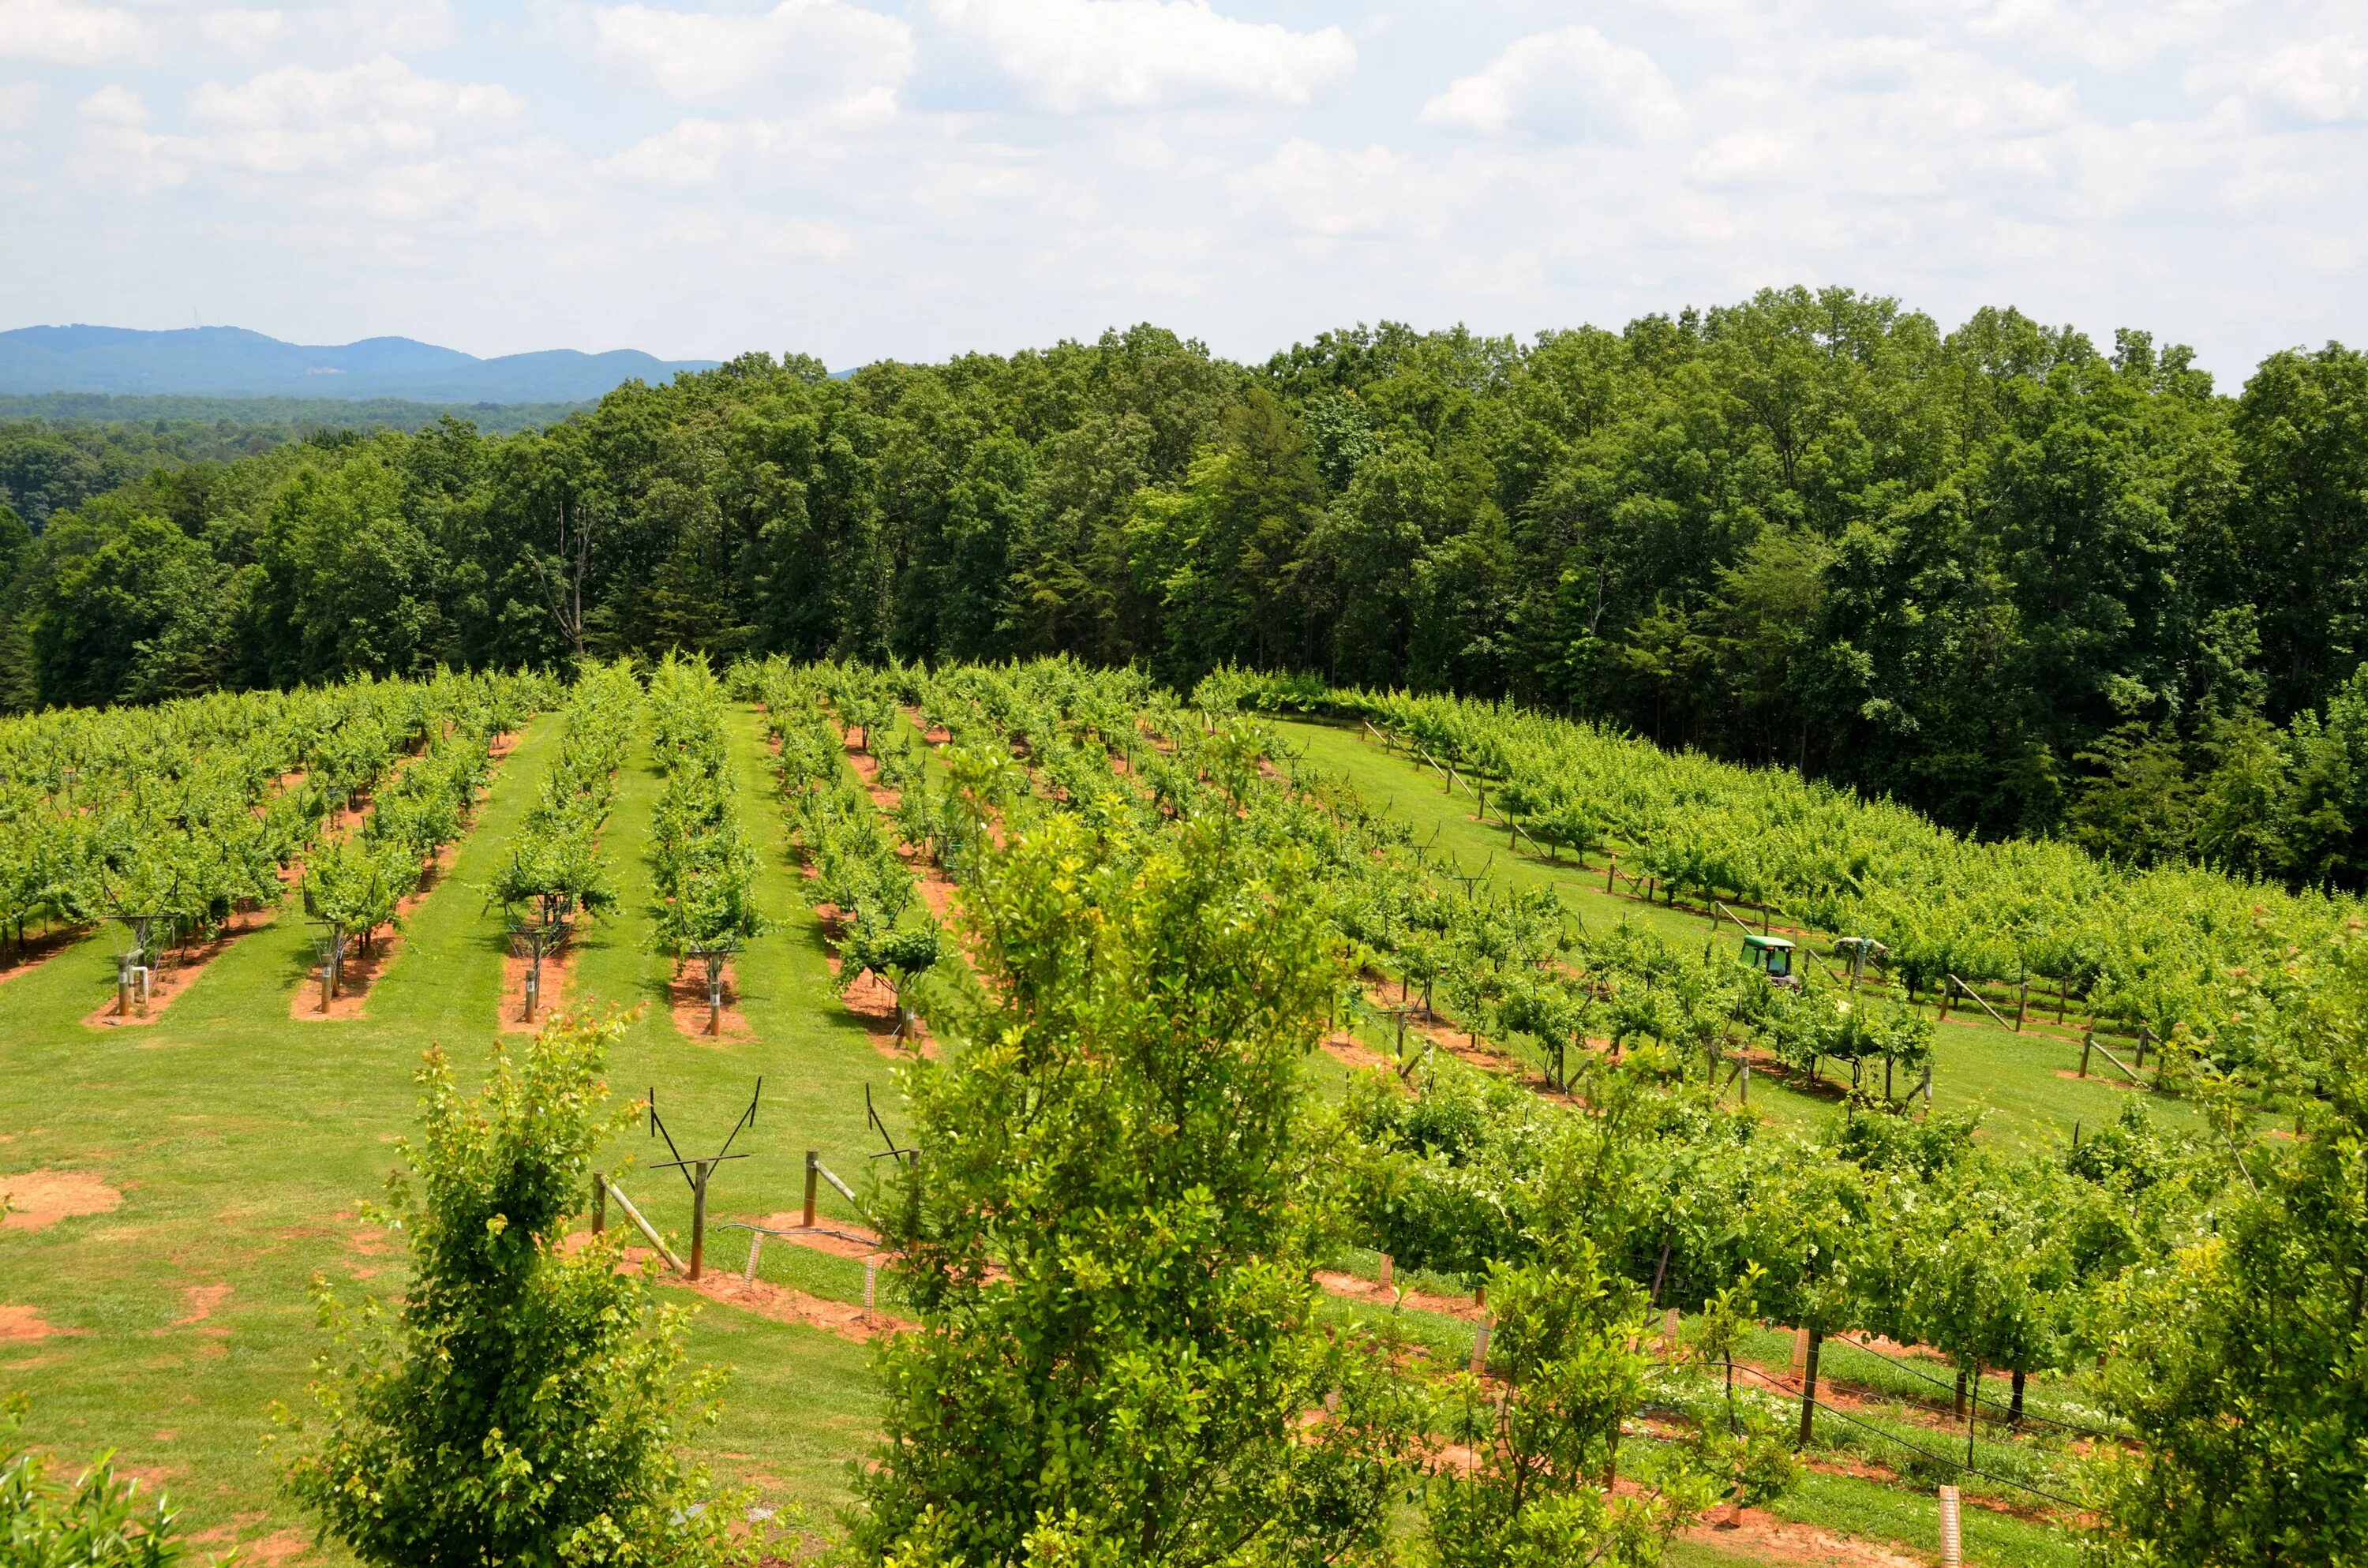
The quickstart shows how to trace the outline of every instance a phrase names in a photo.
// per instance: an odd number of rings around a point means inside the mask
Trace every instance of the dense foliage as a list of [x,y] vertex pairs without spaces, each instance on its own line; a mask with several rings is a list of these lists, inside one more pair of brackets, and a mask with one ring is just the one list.
[[[1256,721],[1221,708],[1184,709],[1133,676],[1057,661],[1009,668],[775,673],[775,693],[887,690],[928,728],[955,792],[945,837],[994,997],[1027,998],[1034,971],[1008,974],[997,943],[1040,957],[1127,933],[1094,890],[1199,833],[1222,839],[1235,886],[1290,872],[1310,941],[1387,984],[1435,988],[1451,1027],[1499,1030],[1569,1092],[1559,1097],[1432,1051],[1353,1077],[1346,1105],[1303,1126],[1294,1197],[1338,1241],[1486,1287],[1496,1330],[1485,1381],[1404,1354],[1357,1409],[1380,1415],[1360,1474],[1416,1471],[1411,1547],[1428,1562],[1657,1562],[1666,1535],[1717,1498],[1760,1500],[1791,1485],[1795,1460],[1850,1456],[2022,1507],[2089,1493],[2089,1533],[2103,1562],[2342,1561],[2362,1538],[2355,1487],[2359,1142],[2348,1088],[2305,1104],[2301,1142],[2261,1142],[2232,1083],[2197,1069],[2203,1119],[2177,1133],[2139,1104],[2074,1146],[2011,1153],[1979,1138],[1975,1114],[1935,1114],[1863,1083],[1829,1123],[1807,1137],[1760,1122],[1701,1069],[1738,1050],[1781,1051],[1794,1028],[1830,1051],[1930,1051],[1930,1025],[1898,1004],[1860,997],[1877,1023],[1850,1027],[1831,992],[1793,998],[1627,926],[1589,936],[1440,874],[1338,784],[1293,763]],[[951,1071],[924,1067],[913,1081],[930,1137],[899,1193],[922,1306],[1021,1300],[993,1267],[1062,1164],[1026,1142],[1077,1093],[1102,1117],[1124,1053],[1027,1055],[1035,1030],[992,1004]],[[1066,1241],[1067,1292],[1019,1320],[938,1319],[942,1343],[898,1370],[899,1424],[871,1547],[894,1561],[931,1562],[991,1536],[1092,1561],[1105,1532],[1044,1528],[1028,1491],[972,1486],[969,1464],[1025,1477],[1022,1367],[1048,1343],[1030,1331],[1086,1304],[1082,1280],[1133,1280],[1133,1267],[1090,1266],[1087,1241]],[[1935,1348],[1957,1368],[1963,1442],[1817,1415],[1821,1346],[1866,1333]],[[2358,937],[2349,926],[2328,933],[2317,971],[2282,1001],[2298,1054],[2351,1083],[2360,1017]],[[1101,979],[1054,987],[1097,1042],[1121,1038],[1102,1011],[1136,1006],[1134,967],[1165,944],[1136,932],[1126,954],[1044,965]],[[1805,1331],[1805,1379],[1738,1384],[1737,1341],[1759,1316]],[[1109,1487],[1137,1472],[1143,1423],[1073,1449],[1059,1474]],[[968,1253],[934,1258],[936,1165],[941,1142],[964,1172]],[[1644,1304],[1691,1313],[1682,1344],[1639,1355]],[[1116,1336],[1155,1321],[1157,1300],[1117,1295]],[[1021,1113],[1012,1145],[983,1110],[1006,1099]],[[1215,975],[1192,993],[1194,1008],[1228,1006]],[[1260,983],[1233,985],[1238,1008],[1281,994]],[[1639,1405],[1672,1426],[1633,1438]],[[1099,1236],[1121,1208],[1097,1201],[1089,1231]]]
[[425,1063],[422,1138],[404,1150],[417,1187],[398,1175],[388,1212],[409,1249],[413,1276],[400,1301],[342,1305],[323,1288],[322,1309],[336,1344],[317,1364],[310,1419],[286,1415],[296,1448],[286,1472],[289,1488],[360,1562],[393,1565],[495,1562],[691,1566],[754,1559],[679,1445],[711,1410],[716,1377],[683,1373],[686,1310],[657,1305],[648,1274],[623,1267],[613,1234],[571,1247],[567,1233],[590,1193],[593,1150],[626,1119],[606,1106],[605,1059],[624,1024],[564,1016],[518,1051],[496,1046],[491,1074],[474,1096],[462,1095],[439,1049]]
[[751,356],[661,389],[630,385],[553,429],[492,439],[460,423],[161,474],[56,513],[17,556],[0,647],[0,696],[21,706],[426,669],[663,651],[973,658],[1066,650],[1095,662],[1139,661],[1180,687],[1224,661],[1319,672],[1335,683],[1443,688],[1570,710],[1731,758],[1785,762],[1987,834],[2059,830],[2116,857],[2196,855],[2246,872],[2357,886],[2368,872],[2368,688],[2353,685],[2368,608],[2368,358],[2340,347],[2273,355],[2234,397],[2143,333],[2121,333],[2111,351],[2009,311],[1984,311],[1951,333],[1891,301],[1839,290],[1769,292],[1736,306],[1505,341],[1386,326],[1330,334],[1246,368],[1149,327],[1011,357],[875,367],[834,381],[814,361]]
[[[2110,1018],[2195,1054],[2174,1062],[2233,1077],[2272,1095],[2305,1093],[2328,1076],[2301,1006],[2363,918],[2359,898],[2311,890],[2295,894],[2190,865],[2123,868],[2061,841],[1974,842],[1891,802],[1871,802],[1780,768],[1742,767],[1500,704],[1448,698],[1327,690],[1309,681],[1220,671],[1197,688],[1195,700],[1217,708],[1318,707],[1353,713],[1432,767],[1456,766],[1486,792],[1514,849],[1607,855],[1672,898],[1682,891],[1711,909],[1723,897],[1774,909],[1806,927],[1873,940],[1871,967],[1914,999],[1970,981],[2013,986],[2036,977],[2093,1020]],[[1783,1061],[1810,1065],[1820,1056],[1917,1070],[1929,1057],[1929,1028],[1884,1006],[1815,1004],[1752,992],[1752,1026]],[[1567,1034],[1590,1011],[1561,987],[1527,981],[1483,987],[1499,1015],[1528,1033]],[[1398,946],[1405,920],[1383,909],[1351,929],[1383,947]],[[1470,951],[1477,939],[1448,924],[1448,941]],[[1674,953],[1656,960],[1666,972],[1688,967]]]
[[26,1404],[21,1394],[0,1403],[0,1568],[159,1568],[184,1560],[175,1517],[165,1495],[143,1499],[138,1481],[117,1475],[109,1454],[101,1454],[70,1483],[51,1475],[49,1457],[24,1445],[17,1433]]
[[862,1478],[858,1544],[869,1558],[900,1563],[1242,1564],[1379,1561],[1399,1435],[1371,1403],[1381,1363],[1318,1329],[1309,1270],[1313,1214],[1300,1200],[1312,1155],[1299,1062],[1316,1029],[1336,971],[1324,924],[1288,859],[1247,868],[1220,814],[1167,835],[1110,838],[1064,814],[1011,830],[1008,846],[976,858],[966,890],[980,972],[994,1001],[951,1064],[913,1063],[905,1083],[919,1155],[901,1171],[887,1207],[888,1234],[902,1254],[902,1285],[924,1323],[886,1351],[887,1432],[878,1468]]
[[754,899],[757,862],[741,827],[725,724],[724,691],[703,660],[667,656],[654,672],[648,701],[654,744],[666,782],[653,818],[651,858],[659,902],[654,940],[681,966],[695,960],[704,968],[712,1033],[720,1029],[728,958],[768,927]]

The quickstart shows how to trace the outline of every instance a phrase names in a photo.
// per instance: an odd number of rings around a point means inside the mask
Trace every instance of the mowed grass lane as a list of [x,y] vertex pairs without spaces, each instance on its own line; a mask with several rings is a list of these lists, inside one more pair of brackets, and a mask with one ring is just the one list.
[[[0,1388],[31,1394],[30,1436],[74,1465],[108,1447],[131,1471],[171,1487],[189,1528],[219,1542],[310,1533],[274,1491],[275,1460],[262,1449],[273,1400],[299,1403],[312,1358],[324,1346],[309,1295],[316,1273],[347,1295],[402,1289],[401,1260],[354,1208],[383,1192],[396,1139],[415,1128],[420,1053],[440,1040],[468,1083],[480,1077],[495,1036],[507,935],[480,891],[516,833],[563,723],[548,716],[532,724],[500,772],[452,870],[408,920],[402,950],[371,991],[365,1018],[323,1023],[290,1017],[289,998],[311,973],[313,936],[291,896],[273,925],[238,940],[154,1025],[101,1030],[81,1021],[111,996],[116,933],[105,929],[0,991],[0,1174],[52,1168],[88,1173],[122,1192],[115,1210],[0,1233],[0,1304],[28,1310],[52,1333],[0,1339]],[[689,1143],[721,1138],[763,1072],[767,1104],[713,1189],[722,1213],[794,1207],[809,1145],[851,1177],[864,1167],[862,1084],[889,1088],[889,1066],[829,993],[820,936],[780,855],[780,815],[751,718],[739,739],[744,813],[767,862],[763,897],[781,923],[740,965],[751,1035],[718,1045],[681,1039],[664,1006],[667,960],[642,948],[649,928],[648,820],[658,785],[643,750],[629,763],[605,842],[621,902],[617,916],[589,937],[575,982],[586,1003],[650,1004],[615,1056],[610,1078],[620,1098],[657,1085],[669,1125]],[[735,1368],[723,1427],[699,1439],[722,1471],[757,1483],[776,1499],[827,1506],[843,1496],[847,1463],[869,1446],[874,1412],[862,1347],[819,1332],[702,1304],[692,1353]],[[688,1231],[689,1203],[673,1174],[643,1172],[626,1180],[658,1224]],[[608,1165],[649,1152],[621,1140]]]

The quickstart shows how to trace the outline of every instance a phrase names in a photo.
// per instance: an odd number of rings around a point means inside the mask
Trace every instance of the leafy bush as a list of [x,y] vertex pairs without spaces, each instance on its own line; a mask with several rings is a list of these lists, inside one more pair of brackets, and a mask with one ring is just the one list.
[[677,1447],[688,1429],[714,1416],[718,1374],[683,1375],[686,1312],[655,1304],[650,1274],[621,1269],[613,1236],[569,1248],[568,1228],[588,1193],[593,1151],[633,1114],[610,1112],[602,1072],[623,1021],[562,1015],[518,1051],[496,1045],[489,1080],[474,1096],[462,1096],[441,1050],[431,1050],[422,1071],[424,1136],[402,1149],[412,1180],[397,1176],[381,1216],[406,1242],[414,1277],[399,1305],[370,1299],[351,1309],[317,1285],[320,1311],[336,1346],[316,1362],[312,1419],[279,1413],[298,1451],[284,1472],[290,1493],[318,1516],[324,1530],[367,1563],[403,1565],[495,1562],[691,1568],[753,1560],[754,1543],[731,1538],[722,1499]]

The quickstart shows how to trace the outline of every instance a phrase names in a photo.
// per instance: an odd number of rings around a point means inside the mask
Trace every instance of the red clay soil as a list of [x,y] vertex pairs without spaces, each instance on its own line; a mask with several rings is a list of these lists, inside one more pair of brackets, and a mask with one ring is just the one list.
[[5,958],[0,958],[0,984],[35,971],[89,935],[96,926],[85,925],[58,927],[30,938],[21,948],[11,944]]
[[142,1026],[156,1022],[172,1002],[196,983],[207,967],[225,953],[236,939],[271,924],[279,913],[279,905],[262,909],[237,912],[216,937],[195,948],[168,950],[165,963],[152,973],[149,1003],[144,1014],[136,1007],[128,1016],[117,1017],[115,994],[110,986],[108,1000],[83,1019],[90,1027],[108,1028]]
[[718,1033],[709,1033],[711,1014],[704,962],[695,960],[684,964],[669,984],[670,1013],[677,1031],[689,1040],[711,1042],[750,1038],[753,1030],[738,1006],[735,975],[729,959],[723,969],[723,1004]]
[[1760,1508],[1720,1508],[1709,1517],[1719,1522],[1702,1523],[1681,1532],[1681,1538],[1732,1554],[1743,1562],[1782,1568],[1929,1568],[1930,1560],[1922,1555],[1784,1520]]
[[1395,1286],[1386,1290],[1374,1281],[1357,1276],[1328,1270],[1317,1270],[1313,1277],[1318,1287],[1330,1296],[1383,1305],[1400,1305],[1412,1310],[1455,1317],[1465,1321],[1479,1322],[1487,1315],[1483,1306],[1465,1297],[1445,1297]]
[[37,1309],[28,1306],[0,1303],[0,1344],[32,1342],[53,1336],[72,1336],[85,1334],[84,1330],[58,1328],[48,1324]]
[[[867,971],[838,989],[841,1002],[864,1027],[878,1052],[892,1059],[901,1059],[917,1051],[919,1055],[935,1061],[939,1055],[937,1045],[924,1022],[916,1017],[912,1034],[901,1040],[897,1034],[897,1009],[894,990],[877,975]],[[843,961],[834,954],[825,960],[835,978],[843,974]]]
[[514,951],[506,956],[502,995],[499,1006],[499,1029],[504,1034],[535,1035],[554,1012],[564,1010],[571,999],[574,971],[585,924],[580,916],[568,942],[558,952],[546,954],[541,966],[541,1004],[536,1018],[528,1021],[523,1016],[530,959]]
[[188,1311],[169,1326],[175,1327],[190,1326],[205,1323],[233,1293],[233,1287],[226,1283],[184,1287],[184,1293]]
[[245,1515],[189,1537],[190,1541],[208,1544],[235,1543],[235,1561],[242,1564],[258,1564],[265,1568],[277,1568],[280,1564],[318,1560],[312,1533],[297,1527],[283,1528],[266,1536],[241,1539],[241,1533],[266,1520],[267,1515]]
[[883,1311],[866,1313],[860,1305],[828,1300],[761,1279],[745,1283],[736,1270],[710,1271],[696,1284],[680,1276],[667,1276],[666,1282],[716,1301],[731,1305],[777,1322],[803,1324],[861,1344],[882,1335],[907,1331],[918,1325]]
[[2105,1087],[2137,1092],[2147,1092],[2150,1086],[2141,1083],[2133,1083],[2115,1074],[2108,1075],[2093,1072],[2084,1077],[2075,1070],[2060,1069],[2055,1072],[2055,1076],[2069,1081],[2093,1083]]
[[802,1210],[790,1210],[766,1214],[752,1221],[767,1232],[767,1244],[780,1242],[834,1256],[859,1260],[886,1256],[871,1230],[855,1221],[833,1219],[813,1230],[803,1229]]
[[89,1172],[73,1170],[40,1169],[0,1176],[0,1198],[6,1198],[7,1211],[0,1225],[8,1229],[40,1229],[65,1218],[113,1211],[121,1202],[121,1193]]

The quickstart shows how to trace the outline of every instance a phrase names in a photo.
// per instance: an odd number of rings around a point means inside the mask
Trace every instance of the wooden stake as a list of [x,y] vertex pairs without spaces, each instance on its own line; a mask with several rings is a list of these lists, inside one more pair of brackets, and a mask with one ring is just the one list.
[[595,1172],[593,1180],[594,1189],[594,1204],[591,1227],[593,1233],[599,1234],[605,1231],[608,1188],[607,1181],[604,1176]]
[[690,1263],[688,1278],[695,1282],[703,1276],[703,1236],[707,1198],[707,1186],[711,1165],[702,1161],[696,1167]]
[[805,1181],[803,1228],[813,1229],[816,1223],[816,1208],[818,1179],[818,1151],[808,1150],[805,1156]]
[[1955,1485],[1943,1485],[1939,1488],[1939,1501],[1941,1562],[1943,1568],[1962,1568],[1962,1551],[1959,1491]]
[[750,1248],[744,1272],[744,1285],[752,1284],[757,1271],[764,1232],[752,1228]]

